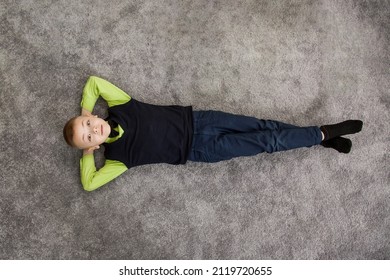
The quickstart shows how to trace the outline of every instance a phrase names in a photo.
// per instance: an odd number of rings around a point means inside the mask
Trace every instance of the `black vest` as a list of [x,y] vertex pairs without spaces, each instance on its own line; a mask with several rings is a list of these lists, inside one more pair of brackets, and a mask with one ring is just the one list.
[[189,152],[191,148],[193,133],[193,122],[192,107],[174,106],[160,106],[143,103],[131,98],[131,100],[124,104],[108,108],[109,118],[121,126],[125,133],[118,139],[111,143],[104,143],[105,150],[104,154],[106,159],[115,160],[122,162],[129,168],[136,166],[155,163],[184,164],[187,160]]

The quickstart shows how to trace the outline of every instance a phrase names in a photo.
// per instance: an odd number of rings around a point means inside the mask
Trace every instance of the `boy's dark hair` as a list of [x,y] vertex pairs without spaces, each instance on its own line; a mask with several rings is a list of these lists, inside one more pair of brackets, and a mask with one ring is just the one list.
[[76,147],[73,141],[74,131],[74,122],[77,117],[72,117],[65,125],[63,131],[63,135],[65,140],[68,145],[72,147]]

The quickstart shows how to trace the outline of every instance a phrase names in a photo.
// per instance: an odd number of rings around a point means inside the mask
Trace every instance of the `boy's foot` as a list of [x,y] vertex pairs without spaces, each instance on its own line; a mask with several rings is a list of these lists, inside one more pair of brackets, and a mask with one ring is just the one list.
[[341,137],[337,137],[329,140],[322,141],[320,145],[321,145],[327,148],[332,148],[336,150],[341,153],[349,153],[351,149],[352,145],[352,144],[351,140],[346,138]]
[[353,134],[361,131],[362,130],[363,122],[360,120],[348,120],[343,122],[331,125],[325,125],[320,127],[320,128],[324,135],[324,141],[344,135],[351,134]]

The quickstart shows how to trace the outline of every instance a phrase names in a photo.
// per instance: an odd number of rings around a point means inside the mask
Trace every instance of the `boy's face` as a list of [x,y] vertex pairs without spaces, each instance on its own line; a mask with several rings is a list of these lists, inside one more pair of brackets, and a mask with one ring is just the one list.
[[95,116],[80,116],[75,119],[74,126],[74,132],[73,141],[76,146],[81,149],[91,148],[94,147],[98,148],[99,145],[103,143],[108,137],[111,131],[111,129],[108,123],[102,119]]

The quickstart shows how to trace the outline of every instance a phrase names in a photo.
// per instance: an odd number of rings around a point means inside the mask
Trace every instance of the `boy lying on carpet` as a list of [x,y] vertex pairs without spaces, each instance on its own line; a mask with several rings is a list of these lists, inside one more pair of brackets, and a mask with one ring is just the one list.
[[[332,125],[300,127],[271,120],[264,120],[216,111],[192,111],[192,107],[174,106],[160,106],[143,103],[136,100],[114,85],[103,79],[91,76],[84,87],[81,105],[82,109],[81,116],[75,117],[67,122],[63,131],[65,140],[69,145],[83,150],[83,156],[80,161],[81,181],[85,190],[92,191],[109,182],[130,168],[136,166],[155,163],[184,164],[187,160],[201,162],[216,162],[242,156],[250,156],[265,152],[270,153],[303,147],[310,147],[316,145],[332,148],[342,153],[349,153],[353,143],[348,139],[339,136],[360,132],[362,128],[363,122],[359,120],[349,120]],[[108,111],[109,116],[106,120],[99,118],[91,113],[99,96],[106,100],[109,106]],[[105,164],[100,170],[96,170],[93,153],[102,143],[105,148],[104,154],[106,159]]]

